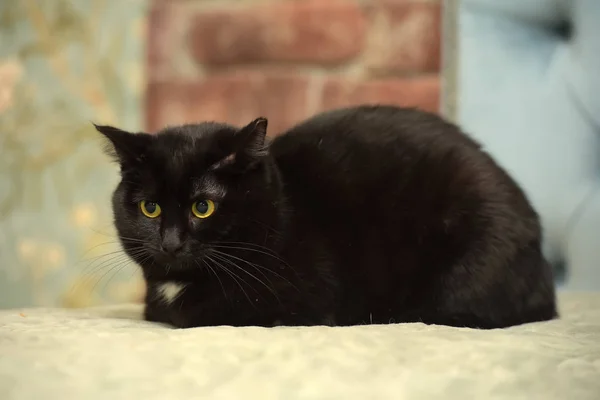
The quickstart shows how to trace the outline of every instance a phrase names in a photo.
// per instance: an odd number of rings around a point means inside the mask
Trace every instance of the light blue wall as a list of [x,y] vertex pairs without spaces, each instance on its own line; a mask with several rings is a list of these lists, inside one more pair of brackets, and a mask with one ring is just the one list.
[[[143,74],[146,1],[137,0],[44,0],[0,1],[0,307],[35,305],[57,305],[78,306],[139,297],[139,280],[129,278],[132,270],[123,270],[120,277],[109,279],[117,269],[110,272],[94,287],[95,282],[108,270],[98,262],[93,264],[90,258],[117,249],[113,244],[99,245],[114,240],[108,206],[110,193],[116,181],[116,170],[101,153],[101,144],[91,125],[91,120],[117,124],[132,129],[140,128],[141,96],[145,80]],[[89,253],[82,259],[83,253],[91,249]]]
[[[565,287],[571,289],[600,289],[600,0],[461,0],[459,32],[460,49],[459,58],[458,118],[468,132],[478,139],[512,174],[523,185],[542,217],[546,238],[546,252],[555,265],[565,264],[567,273]],[[559,28],[571,25],[573,34],[568,36]]]

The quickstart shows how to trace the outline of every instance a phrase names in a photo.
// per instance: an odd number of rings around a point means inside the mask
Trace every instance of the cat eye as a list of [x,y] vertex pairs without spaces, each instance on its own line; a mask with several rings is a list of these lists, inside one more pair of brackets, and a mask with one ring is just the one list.
[[198,201],[193,203],[191,209],[194,216],[198,218],[206,218],[213,214],[215,210],[215,205],[213,201],[209,200]]
[[146,217],[150,218],[154,218],[158,217],[161,213],[161,209],[159,205],[157,203],[153,202],[141,201],[139,204],[142,212]]

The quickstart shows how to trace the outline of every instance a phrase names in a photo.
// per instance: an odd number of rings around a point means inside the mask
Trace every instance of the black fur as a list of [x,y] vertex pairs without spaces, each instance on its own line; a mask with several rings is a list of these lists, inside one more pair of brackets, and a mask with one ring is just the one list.
[[[416,322],[480,328],[494,328],[551,319],[557,315],[552,271],[540,251],[541,233],[538,217],[518,185],[477,145],[455,126],[434,115],[415,110],[384,106],[363,106],[319,114],[266,143],[266,119],[258,119],[242,129],[224,124],[208,123],[167,128],[155,135],[131,134],[110,127],[96,126],[113,143],[114,155],[121,165],[122,179],[113,196],[115,223],[125,249],[141,266],[147,283],[146,319],[184,327],[215,325],[349,325],[375,323]],[[191,214],[191,203],[208,198],[215,201],[217,208],[211,217],[201,220]],[[162,208],[161,216],[152,220],[141,214],[138,201],[156,201]],[[160,289],[165,282],[176,282],[185,288],[169,303]],[[166,243],[180,248],[176,255],[169,255],[159,249]]]

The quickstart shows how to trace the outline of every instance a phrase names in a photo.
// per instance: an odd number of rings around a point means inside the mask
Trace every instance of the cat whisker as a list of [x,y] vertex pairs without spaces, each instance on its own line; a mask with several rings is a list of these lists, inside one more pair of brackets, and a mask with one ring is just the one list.
[[[106,273],[113,269],[111,266],[99,279],[97,274],[103,270],[103,268],[97,269],[90,273],[86,273],[83,278],[79,283],[81,286],[85,287],[92,282],[95,281],[92,287],[91,292],[93,292],[98,281],[107,274]],[[120,263],[129,261],[125,257],[116,260],[115,265],[117,265]],[[74,284],[72,291],[76,291],[79,286]],[[110,265],[112,264],[107,264]]]
[[[113,261],[115,258],[119,258],[121,256],[130,256],[123,250],[116,250],[118,251],[111,252],[101,256],[95,257],[88,266],[83,269],[84,273],[87,269],[88,273],[90,269],[96,269],[100,265],[109,262]],[[134,256],[140,253],[144,253],[144,249],[138,248],[139,249],[134,249],[130,251],[131,255]]]
[[[224,297],[227,299],[227,296],[226,291],[222,282],[219,276],[211,265],[204,259],[202,259],[203,264],[207,266],[212,273],[217,279],[219,282],[220,286],[221,286]],[[196,264],[200,267],[201,267],[197,260],[194,260]]]
[[[216,242],[210,246],[214,247],[219,247],[226,248],[243,250],[256,252],[271,256],[273,258],[281,262],[286,266],[293,270],[294,270],[292,266],[284,260],[276,253],[272,250],[267,247],[255,244],[256,243],[240,242]],[[230,246],[231,244],[236,245],[241,245],[238,247],[234,246]],[[253,246],[258,248],[244,247],[246,246]]]
[[[280,274],[273,270],[269,268],[249,261],[231,254],[223,252],[219,250],[212,249],[213,252],[222,256],[229,257],[239,261],[243,262],[248,265],[253,267],[263,275],[268,281],[268,279],[259,269],[265,270],[271,273],[291,285],[294,289],[299,290],[292,282]],[[255,250],[253,249],[242,249],[245,250]]]
[[[85,285],[92,279],[102,270],[113,263],[122,263],[128,259],[132,259],[137,262],[138,257],[144,254],[144,249],[136,249],[132,251],[131,256],[123,251],[118,251],[110,253],[103,257],[110,256],[110,258],[101,260],[97,259],[85,268],[83,272],[84,278],[79,284]],[[71,289],[71,292],[73,292],[78,288],[78,284],[74,284]]]
[[[144,245],[149,246],[148,241],[148,239],[133,238],[120,235],[112,235],[102,232],[96,231],[92,229],[93,231],[97,233],[105,236],[119,239],[124,242],[139,243],[146,244]],[[153,250],[159,250],[157,249],[156,249],[152,247]]]
[[251,242],[235,241],[217,241],[212,243],[217,244],[221,244],[225,245],[229,244],[238,245],[243,245],[256,247],[264,250],[273,254],[278,255],[275,251],[268,247]]
[[249,284],[222,264],[215,260],[207,256],[206,255],[207,260],[213,263],[219,270],[223,271],[231,277],[232,279],[238,286],[244,294],[250,304],[254,307],[255,307],[247,293],[243,287],[243,286],[239,281],[240,278],[244,283]]
[[123,237],[119,236],[116,238],[118,238],[124,242],[129,243],[139,243],[146,244],[147,246],[148,240],[146,239],[138,239]]
[[[283,259],[276,254],[274,253],[252,248],[235,246],[223,245],[218,245],[220,244],[214,245],[213,243],[212,247],[218,248],[222,248],[235,250],[239,250],[252,251],[256,253],[260,253],[271,257],[279,261],[287,267],[293,269],[291,265],[289,264]],[[266,246],[265,249],[269,249]],[[224,243],[226,242],[222,242],[220,243]]]
[[118,237],[117,236],[113,234],[105,233],[107,232],[102,232],[96,229],[90,227],[89,229],[93,232],[103,236],[114,238]]
[[[228,257],[233,259],[236,260],[244,262],[255,268],[271,285],[272,283],[268,278],[261,270],[257,269],[257,264],[251,263],[247,261],[227,253],[221,252],[222,251],[212,249],[212,253],[213,255],[217,255],[221,258],[225,258],[228,259],[228,262],[232,262],[228,258]],[[239,268],[241,268],[236,264],[235,266]],[[248,272],[244,270],[244,272],[246,272],[247,273]]]
[[[136,268],[133,268],[131,271],[131,272],[128,278],[129,280],[133,279],[134,276],[137,271],[140,271]],[[147,256],[148,258],[151,256]]]
[[108,278],[104,283],[102,287],[101,291],[104,292],[111,281],[125,268],[129,267],[134,261],[130,259],[123,262],[110,269],[109,271],[114,271],[110,274]]
[[[238,265],[230,259],[228,259],[221,254],[227,254],[220,252],[216,252],[212,255],[221,261],[226,262],[230,265],[242,271],[253,278],[260,283],[274,295],[276,299],[280,302],[278,295],[274,289],[262,280],[255,275],[243,268]],[[262,274],[265,279],[271,283],[265,275],[259,269],[255,267],[256,270]],[[255,266],[245,260],[239,259],[241,261],[247,262],[250,266]],[[231,256],[230,254],[226,256]]]
[[[106,281],[103,286],[102,291],[104,291],[109,283],[123,268],[127,267],[133,263],[138,263],[138,257],[131,257],[130,259],[122,261],[116,264],[103,274],[101,278],[95,283],[92,289],[92,293],[98,284],[112,271],[114,271]],[[148,254],[147,257],[151,257]]]
[[247,218],[247,220],[258,224],[266,228],[274,233],[278,235],[280,235],[283,233],[261,221],[257,220],[253,218]]
[[142,245],[150,250],[156,251],[158,252],[161,250],[157,247],[149,244],[147,239],[134,239],[118,237],[126,244],[131,244]]
[[241,280],[245,283],[251,288],[252,288],[252,286],[248,284],[245,280],[234,273],[225,266],[219,262],[207,255],[205,255],[205,258],[216,265],[217,266],[223,271],[227,273],[236,283],[240,288],[251,305],[255,308],[256,308],[255,304],[251,300],[247,293],[240,282],[238,281]]
[[[94,271],[96,272],[90,273],[84,273],[82,274],[82,278],[72,283],[72,284],[68,290],[68,293],[72,294],[73,293],[77,292],[78,289],[87,285],[88,283],[95,275],[99,270]],[[121,261],[123,260],[119,260],[119,262]]]
[[[127,259],[116,263],[107,270],[94,284],[92,288],[92,292],[94,292],[97,286],[103,281],[105,281],[101,289],[101,293],[105,291],[108,284],[123,268],[127,267],[133,263],[133,260]],[[106,281],[103,280],[107,277]]]
[[88,249],[81,255],[82,259],[83,259],[85,255],[89,253],[93,250],[101,246],[109,245],[113,245],[120,244],[116,241],[108,241],[110,242],[106,242],[98,244]]
[[98,261],[103,258],[113,255],[118,254],[125,254],[125,252],[123,249],[112,251],[98,256],[92,257],[88,259],[83,259],[78,262],[90,262],[89,266],[90,265]]
[[111,257],[100,260],[96,260],[82,271],[82,275],[87,276],[93,276],[100,271],[106,266],[112,264],[110,263],[119,262],[128,258],[127,254],[121,253],[122,254],[112,255]]

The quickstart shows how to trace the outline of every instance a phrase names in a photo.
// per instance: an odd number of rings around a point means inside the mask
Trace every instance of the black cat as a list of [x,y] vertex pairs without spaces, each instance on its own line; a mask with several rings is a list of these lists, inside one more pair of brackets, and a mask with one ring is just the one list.
[[113,154],[120,164],[122,179],[113,196],[115,224],[126,252],[142,267],[147,286],[145,318],[182,327],[214,325],[347,325],[377,323],[414,322],[491,329],[557,317],[552,272],[539,247],[542,238],[538,216],[517,184],[474,142],[453,125],[430,113],[387,106],[363,106],[321,113],[266,143],[267,119],[259,118],[242,128],[213,122],[167,128],[155,135],[130,133],[108,126],[95,127],[111,141]]

